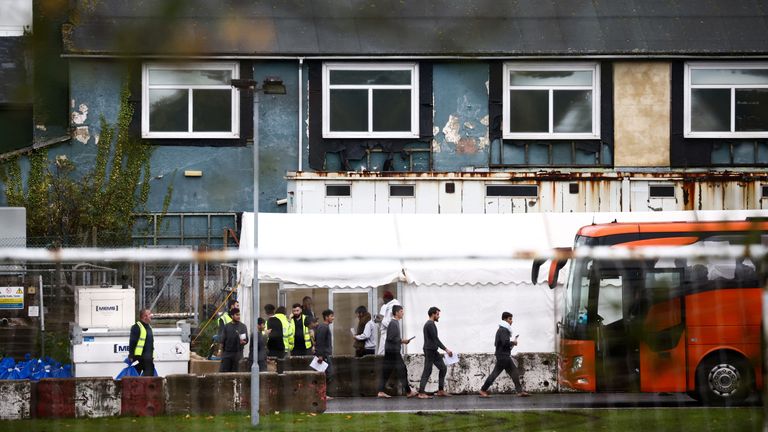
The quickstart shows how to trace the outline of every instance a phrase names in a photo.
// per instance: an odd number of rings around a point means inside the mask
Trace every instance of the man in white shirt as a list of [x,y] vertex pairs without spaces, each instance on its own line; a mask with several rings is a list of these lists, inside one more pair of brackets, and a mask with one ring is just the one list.
[[377,355],[384,355],[384,348],[388,326],[393,316],[392,311],[392,307],[400,304],[398,300],[394,298],[393,294],[389,291],[384,291],[383,296],[384,303],[381,307],[378,318],[380,320],[380,330],[379,343],[376,352]]

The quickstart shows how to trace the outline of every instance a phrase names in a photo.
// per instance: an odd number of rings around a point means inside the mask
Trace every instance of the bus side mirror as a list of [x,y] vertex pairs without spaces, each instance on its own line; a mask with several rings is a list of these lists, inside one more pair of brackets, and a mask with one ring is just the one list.
[[531,279],[532,284],[535,285],[538,283],[538,279],[540,268],[547,260],[545,259],[534,259],[533,262],[532,266]]
[[553,290],[557,285],[558,279],[560,271],[565,265],[567,262],[567,260],[553,260],[550,266],[548,277],[548,286]]

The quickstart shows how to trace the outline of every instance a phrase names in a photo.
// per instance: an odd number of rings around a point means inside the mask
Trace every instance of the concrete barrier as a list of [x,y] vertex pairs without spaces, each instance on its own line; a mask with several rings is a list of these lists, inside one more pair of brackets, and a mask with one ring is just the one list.
[[74,418],[76,413],[75,406],[75,378],[45,378],[34,384],[33,389],[33,412],[35,417],[42,418]]
[[31,404],[32,386],[30,381],[26,380],[0,380],[0,420],[14,420],[27,419],[31,417]]
[[[449,366],[446,378],[446,392],[457,394],[472,394],[478,391],[492,371],[496,362],[494,354],[461,354],[459,363]],[[520,372],[522,386],[525,391],[533,393],[553,393],[557,391],[557,368],[556,353],[525,353],[514,356]],[[413,387],[418,387],[423,367],[424,358],[423,354],[405,356],[409,374],[409,381]],[[501,373],[489,390],[495,393],[512,393],[515,389],[514,384],[511,379],[506,373]],[[438,371],[434,367],[431,376],[425,389],[426,393],[436,391],[438,386]]]
[[90,418],[107,417],[120,415],[121,411],[121,388],[116,381],[109,377],[95,377],[91,378],[76,378],[75,385],[75,416],[79,418]]
[[279,376],[280,382],[280,406],[282,411],[287,412],[306,412],[321,413],[325,411],[326,407],[326,387],[325,374],[318,372],[290,371]]
[[[218,414],[232,412],[248,412],[250,408],[250,373],[216,373],[203,376],[187,375],[169,375],[166,379],[168,392],[167,409],[168,414]],[[283,374],[268,372],[260,373],[260,412],[264,414],[275,412],[325,412],[325,382],[323,373],[303,371]]]
[[165,414],[166,408],[165,380],[161,377],[124,377],[121,381],[121,412],[123,416],[137,416],[142,417],[149,416],[153,416]]
[[[340,356],[332,358],[336,370],[334,380],[328,385],[328,395],[344,397],[375,396],[377,392],[383,358],[379,356],[366,356],[362,358]],[[490,353],[474,353],[472,354],[461,354],[459,363],[449,366],[446,378],[446,391],[456,394],[467,394],[476,393],[481,387],[495,365],[495,355]],[[525,391],[538,393],[557,392],[557,356],[553,353],[526,353],[516,355],[521,375],[521,381]],[[423,368],[424,354],[411,354],[405,356],[409,382],[412,387],[418,388]],[[496,380],[490,391],[500,393],[511,393],[514,389],[514,384],[507,374],[503,373]],[[308,364],[312,357],[293,357],[285,360],[285,371],[309,370]],[[401,395],[402,391],[393,374],[384,388],[390,395]],[[432,373],[424,391],[431,392],[437,391],[438,370],[434,367]]]

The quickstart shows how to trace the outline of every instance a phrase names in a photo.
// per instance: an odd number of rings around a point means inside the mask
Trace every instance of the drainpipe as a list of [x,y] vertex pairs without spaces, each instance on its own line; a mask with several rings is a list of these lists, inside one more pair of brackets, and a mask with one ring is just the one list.
[[298,62],[298,103],[298,172],[301,172],[303,167],[303,122],[303,63],[304,57],[298,57]]

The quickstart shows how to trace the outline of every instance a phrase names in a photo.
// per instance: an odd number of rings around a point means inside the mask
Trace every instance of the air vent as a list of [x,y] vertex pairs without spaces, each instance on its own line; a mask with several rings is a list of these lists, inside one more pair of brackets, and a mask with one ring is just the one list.
[[649,185],[649,194],[650,198],[674,198],[675,194],[675,189],[674,185]]
[[762,198],[768,198],[768,185],[764,185],[761,187],[762,191]]
[[351,189],[350,185],[326,185],[326,197],[336,197],[351,196]]
[[495,196],[508,197],[538,198],[538,185],[486,185],[486,196],[491,197]]
[[389,185],[389,193],[390,197],[414,197],[414,185]]
[[451,194],[455,193],[455,183],[451,182],[445,184],[445,192],[449,194]]
[[570,183],[569,186],[569,193],[572,194],[578,194],[579,192],[579,184],[577,183]]

